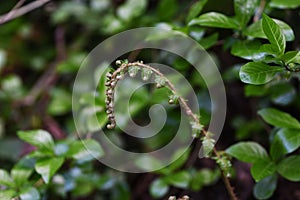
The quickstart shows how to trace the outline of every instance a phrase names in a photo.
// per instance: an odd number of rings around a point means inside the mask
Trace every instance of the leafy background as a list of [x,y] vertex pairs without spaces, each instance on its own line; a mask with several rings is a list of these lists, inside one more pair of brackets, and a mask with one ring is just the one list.
[[[81,115],[86,122],[87,134],[83,143],[78,140],[71,112],[71,98],[73,82],[80,64],[89,51],[97,44],[109,37],[122,31],[138,27],[153,26],[175,30],[192,37],[208,51],[218,65],[225,83],[228,101],[228,108],[226,122],[222,135],[217,144],[217,149],[222,150],[232,157],[231,180],[239,199],[300,199],[299,183],[300,179],[300,158],[299,154],[300,134],[299,112],[300,108],[299,84],[300,52],[299,0],[233,0],[202,0],[198,1],[164,0],[73,0],[71,1],[54,1],[21,17],[0,25],[0,199],[119,199],[166,199],[171,195],[182,196],[186,194],[195,199],[229,199],[218,169],[214,161],[210,159],[194,159],[198,152],[198,141],[176,162],[162,170],[153,173],[137,174],[121,173],[108,168],[96,161],[84,148],[84,143],[92,147],[94,156],[101,157],[104,153],[100,145],[90,138],[99,127],[93,118],[89,118],[89,109],[96,99],[97,116],[101,126],[105,127],[107,115],[103,111],[105,97],[103,83],[98,86],[99,94],[95,99],[93,94],[86,93],[79,99],[84,108]],[[196,91],[201,109],[201,119],[206,125],[210,115],[210,101],[201,77],[196,75],[190,65],[178,57],[158,51],[144,51],[126,54],[122,58],[161,62],[173,67],[187,77]],[[118,129],[111,134],[112,140],[125,148],[134,149],[138,146],[143,150],[154,149],[168,142],[179,120],[178,109],[168,109],[168,119],[163,132],[156,137],[144,143],[125,137]],[[138,91],[132,99],[132,112],[134,119],[143,124],[148,122],[147,108],[154,103],[163,103],[168,101],[168,91],[164,89],[156,90],[145,88]],[[18,1],[2,1],[0,10],[3,14],[9,11]],[[155,165],[156,160],[143,160],[140,167]],[[26,1],[27,5],[34,1]]]

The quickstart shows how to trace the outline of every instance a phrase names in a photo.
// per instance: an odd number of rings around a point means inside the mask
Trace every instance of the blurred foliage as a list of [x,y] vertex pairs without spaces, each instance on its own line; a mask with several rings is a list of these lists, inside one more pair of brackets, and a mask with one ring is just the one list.
[[[227,89],[228,105],[228,115],[224,130],[217,146],[237,160],[233,160],[233,167],[236,171],[232,177],[238,194],[243,194],[240,199],[269,199],[278,191],[279,198],[297,199],[299,185],[294,186],[292,182],[300,182],[299,159],[300,134],[299,115],[300,104],[299,87],[300,52],[299,0],[272,0],[268,1],[248,0],[201,0],[197,1],[169,0],[63,0],[51,2],[27,14],[0,25],[0,199],[104,199],[118,200],[137,199],[164,199],[175,193],[179,196],[184,193],[195,199],[206,198],[227,199],[224,189],[220,189],[220,172],[216,169],[216,165],[205,159],[193,161],[193,157],[198,155],[196,144],[182,154],[182,150],[175,151],[170,157],[182,156],[172,164],[156,172],[145,174],[130,174],[118,172],[103,165],[94,159],[104,155],[103,149],[92,137],[100,127],[104,128],[107,121],[105,110],[104,79],[99,81],[98,70],[92,78],[98,84],[96,93],[84,92],[77,101],[83,108],[79,114],[86,131],[81,142],[73,120],[72,111],[72,87],[80,66],[87,54],[100,42],[113,35],[133,28],[153,26],[176,31],[191,37],[208,51],[220,69]],[[118,129],[107,134],[113,142],[124,148],[136,150],[148,151],[159,148],[170,141],[180,121],[179,107],[167,105],[169,93],[164,89],[155,90],[151,87],[143,87],[136,91],[130,101],[130,112],[133,120],[139,124],[149,123],[148,108],[154,104],[162,104],[167,108],[168,116],[165,126],[159,134],[143,142],[137,141],[125,135]],[[201,120],[205,126],[210,122],[211,104],[204,81],[183,58],[161,51],[145,50],[137,53],[136,60],[163,63],[173,67],[189,80],[197,95],[200,107]],[[126,88],[128,83],[124,82],[118,90],[119,98],[117,105],[121,111],[125,109],[120,99],[126,97]],[[0,11],[3,15],[8,12],[18,1],[2,1]],[[239,167],[242,162],[251,163],[252,167],[246,172],[251,181],[244,181],[245,175]],[[136,165],[141,168],[154,165],[157,160],[145,159]],[[120,123],[125,127],[129,119],[120,115]],[[93,151],[89,153],[83,145],[89,145]],[[168,37],[163,35],[153,36],[154,39]],[[126,58],[135,53],[128,53],[120,59]],[[106,66],[114,63],[101,63]],[[176,83],[176,76],[172,78]]]

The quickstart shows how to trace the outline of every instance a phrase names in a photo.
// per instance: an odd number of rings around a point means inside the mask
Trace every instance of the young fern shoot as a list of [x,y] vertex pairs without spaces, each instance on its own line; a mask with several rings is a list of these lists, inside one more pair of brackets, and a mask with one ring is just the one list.
[[[149,65],[145,64],[141,61],[129,63],[127,60],[123,61],[118,60],[115,64],[119,67],[115,71],[106,73],[106,77],[107,79],[105,84],[107,88],[106,89],[106,112],[108,116],[109,124],[107,124],[107,129],[112,129],[116,127],[116,122],[114,112],[114,92],[117,84],[119,80],[123,79],[125,74],[128,73],[130,77],[135,77],[140,70],[141,74],[141,78],[145,81],[151,78],[152,75],[155,75],[155,82],[157,88],[166,87],[173,93],[169,96],[169,103],[174,104],[178,103],[182,106],[186,114],[190,119],[190,123],[192,130],[192,137],[196,138],[200,137],[202,142],[203,148],[203,152],[205,157],[209,157],[215,159],[222,173],[221,173],[227,190],[231,199],[232,200],[238,200],[229,181],[231,164],[229,160],[225,154],[217,151],[217,150],[214,146],[216,141],[212,138],[213,134],[207,131],[201,123],[198,116],[194,114],[184,98],[179,95],[178,94],[175,87],[167,77],[162,73],[158,70]],[[211,152],[214,154],[213,156],[209,153]]]

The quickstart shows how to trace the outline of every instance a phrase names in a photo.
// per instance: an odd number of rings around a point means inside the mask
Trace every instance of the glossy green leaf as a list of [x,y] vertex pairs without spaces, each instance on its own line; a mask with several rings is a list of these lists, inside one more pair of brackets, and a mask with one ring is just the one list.
[[13,190],[0,190],[0,199],[3,200],[12,200],[12,198],[16,196],[16,192]]
[[57,158],[45,158],[37,161],[35,167],[36,172],[41,175],[45,183],[48,184],[50,180],[52,177],[62,165],[64,161],[64,158],[59,157]]
[[285,178],[291,181],[300,181],[300,156],[298,155],[293,155],[295,156],[290,156],[284,159],[278,164],[277,169],[277,170],[281,176],[282,175]]
[[273,159],[277,159],[281,156],[285,154],[290,153],[294,151],[298,148],[300,147],[300,129],[281,129],[275,134],[274,139],[271,145],[270,152],[271,156]]
[[167,194],[168,190],[169,190],[169,186],[168,185],[164,180],[160,179],[157,179],[153,181],[150,186],[150,192],[151,196],[155,197],[153,198],[158,198],[162,197]]
[[264,160],[268,161],[269,159],[269,157],[265,149],[259,144],[255,142],[240,142],[233,145],[226,149],[226,153],[227,153],[232,156],[241,161],[246,162],[253,163],[258,162]]
[[[244,30],[243,34],[254,38],[260,38],[267,39],[267,37],[263,31],[262,26],[262,20],[258,20],[257,22],[253,23]],[[282,31],[285,37],[286,41],[293,41],[295,37],[294,34],[293,30],[289,25],[282,21],[281,20],[273,19],[280,28]]]
[[167,183],[179,188],[187,188],[191,179],[191,175],[186,171],[182,171],[175,173],[171,174],[164,178],[164,179]]
[[198,15],[200,14],[203,8],[207,2],[207,0],[200,0],[196,2],[191,6],[191,7],[187,16],[186,20],[187,24],[189,22]]
[[262,23],[262,27],[263,31],[272,45],[276,46],[278,54],[281,55],[283,55],[285,50],[286,44],[286,40],[284,35],[279,25],[271,18],[264,14],[263,13]]
[[[265,44],[261,46],[259,50],[262,52],[266,52],[264,53],[271,55],[275,57],[277,57],[278,53],[278,49],[276,45],[272,44]],[[266,62],[266,59],[265,60]]]
[[267,177],[255,184],[253,192],[255,197],[258,199],[269,199],[273,194],[277,186],[277,177],[274,173],[274,175]]
[[248,60],[259,60],[263,58],[265,54],[265,53],[259,50],[261,45],[261,43],[257,40],[248,40],[244,41],[239,41],[233,44],[231,51],[231,54]]
[[54,147],[54,142],[52,137],[47,131],[41,130],[32,130],[30,131],[18,131],[18,134],[19,138],[20,138],[26,142],[42,150],[53,151]]
[[251,174],[255,181],[259,181],[273,174],[276,170],[276,166],[272,161],[268,160],[263,160],[254,163],[251,169]]
[[13,180],[8,172],[2,169],[0,169],[0,185],[1,185],[9,187],[14,187],[15,185],[14,181]]
[[286,65],[290,63],[300,63],[300,51],[291,51],[287,52],[279,58],[280,60],[284,61],[284,62]]
[[257,85],[264,84],[272,80],[278,71],[279,72],[280,72],[284,70],[283,68],[275,66],[270,66],[266,64],[258,62],[249,62],[241,67],[239,75],[242,82]]
[[234,9],[236,16],[236,17],[240,23],[240,26],[243,28],[249,21],[252,15],[253,17],[254,13],[254,12],[257,6],[259,1],[257,0],[234,0]]
[[20,199],[23,200],[38,200],[40,199],[40,195],[37,189],[33,187],[29,187],[29,188],[22,189],[20,193]]
[[214,12],[210,12],[202,15],[197,18],[196,18],[189,22],[188,26],[194,25],[198,25],[212,27],[220,28],[237,29],[239,28],[239,25],[236,19],[228,17],[226,15],[219,13]]
[[76,141],[71,144],[69,149],[67,153],[66,152],[66,156],[72,157],[72,158],[77,160],[80,163],[90,161],[96,158],[99,158],[104,155],[104,152],[102,148],[98,142],[94,140],[90,139],[85,139],[87,140],[77,141]]
[[298,120],[293,117],[289,114],[278,110],[273,108],[264,108],[266,109],[259,110],[258,113],[266,122],[274,126],[284,128],[293,128],[298,129],[300,128],[300,124]]
[[296,8],[300,6],[300,0],[271,0],[270,4],[269,4],[271,7],[283,9],[294,8]]

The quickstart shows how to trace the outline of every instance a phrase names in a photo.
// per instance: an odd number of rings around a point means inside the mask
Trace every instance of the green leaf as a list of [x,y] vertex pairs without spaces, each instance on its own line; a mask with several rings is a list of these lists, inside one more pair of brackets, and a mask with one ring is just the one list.
[[279,72],[280,72],[284,70],[283,68],[275,66],[270,66],[266,64],[258,62],[249,62],[241,67],[239,75],[242,82],[257,85],[264,84],[272,80],[278,71]]
[[298,120],[293,117],[289,114],[278,110],[273,108],[266,108],[258,111],[258,114],[268,123],[274,126],[284,128],[296,128],[294,129],[300,128],[300,124]]
[[167,194],[168,190],[169,190],[169,186],[168,185],[164,180],[160,179],[157,179],[153,181],[150,186],[150,192],[151,196],[155,197],[153,198],[158,198],[162,197]]
[[284,36],[280,27],[273,19],[264,14],[263,13],[262,20],[262,27],[265,34],[272,45],[276,46],[278,54],[279,55],[283,55],[285,50],[286,44],[285,36]]
[[23,168],[17,168],[19,167],[15,168],[11,170],[11,174],[17,186],[20,186],[27,182],[29,177],[32,173],[33,169]]
[[220,176],[220,172],[218,169],[214,170],[208,169],[202,169],[192,174],[192,177],[190,183],[190,188],[195,191],[199,191],[203,186],[207,186],[212,184],[216,182],[218,180]]
[[295,156],[290,156],[284,159],[278,164],[277,169],[277,170],[281,176],[282,175],[285,178],[291,181],[300,181],[300,156],[298,155],[293,155]]
[[283,61],[286,65],[290,63],[300,63],[300,51],[290,51],[288,52],[287,52],[279,58],[279,59]]
[[257,97],[264,96],[267,92],[267,90],[264,85],[247,85],[243,88],[245,88],[245,95],[246,97],[257,96]]
[[[243,34],[254,38],[260,38],[267,39],[267,37],[263,31],[262,26],[262,20],[258,20],[257,22],[253,23],[244,30]],[[295,37],[294,34],[293,30],[289,25],[282,21],[281,20],[273,19],[276,23],[278,25],[279,25],[285,37],[286,41],[293,41]]]
[[125,3],[118,7],[117,12],[117,16],[121,19],[125,21],[129,21],[139,16],[143,13],[147,6],[147,1],[145,0],[127,0]]
[[278,50],[276,45],[272,44],[265,44],[261,46],[259,50],[262,52],[266,52],[264,53],[271,55],[275,57],[277,57],[278,53]]
[[32,130],[30,131],[18,131],[18,133],[17,133],[19,137],[20,138],[26,142],[42,150],[45,150],[53,152],[54,146],[54,142],[52,137],[47,131],[41,130]]
[[9,200],[14,199],[12,198],[16,196],[16,192],[13,190],[0,190],[0,199],[3,200]]
[[102,148],[97,141],[90,139],[85,139],[87,140],[76,141],[71,144],[69,149],[67,153],[66,152],[66,156],[72,157],[72,158],[77,160],[80,163],[90,161],[96,158],[99,158],[104,155],[104,152]]
[[159,18],[162,20],[160,21],[164,21],[172,19],[178,11],[179,6],[178,5],[178,1],[176,0],[161,0],[160,2],[159,0],[158,10],[157,10]]
[[191,7],[188,14],[186,19],[186,23],[188,23],[189,22],[199,14],[200,14],[203,8],[207,2],[207,0],[200,0],[196,2],[191,6]]
[[270,4],[269,4],[271,7],[283,9],[296,8],[300,6],[300,0],[271,0]]
[[226,149],[226,153],[227,153],[232,156],[239,160],[244,162],[253,163],[258,162],[264,160],[268,161],[269,159],[269,157],[266,151],[262,146],[257,143],[253,142],[240,142],[238,143],[233,145]]
[[251,174],[255,181],[259,181],[266,177],[267,177],[273,174],[276,170],[276,166],[272,161],[268,160],[263,160],[254,163],[251,169]]
[[292,102],[294,99],[296,95],[296,91],[292,85],[288,82],[279,82],[279,83],[272,85],[269,89],[270,96],[272,101],[277,104],[280,105],[286,105]]
[[156,158],[152,156],[148,155],[143,155],[145,156],[140,156],[139,158],[135,160],[135,164],[140,168],[147,171],[151,171],[155,170],[160,169],[163,167],[162,163]]
[[179,171],[181,172],[174,173],[167,176],[164,179],[167,183],[179,188],[183,188],[183,189],[187,188],[192,177],[191,176],[187,171]]
[[253,192],[255,197],[258,199],[269,199],[273,194],[277,186],[277,177],[274,173],[274,175],[267,177],[255,184]]
[[217,42],[218,38],[218,33],[215,33],[207,37],[203,38],[199,41],[199,44],[205,49],[207,49],[211,47]]
[[270,152],[272,158],[276,160],[277,159],[281,156],[285,154],[293,152],[295,150],[300,147],[300,130],[298,129],[281,129],[275,134],[274,139],[271,145]]
[[29,187],[29,188],[22,189],[20,193],[20,199],[23,200],[38,200],[40,199],[40,195],[37,189],[33,187]]
[[241,28],[243,28],[249,21],[251,17],[254,13],[255,10],[258,5],[259,0],[234,0],[234,9],[236,16],[237,19],[239,20]]
[[50,180],[52,177],[62,165],[64,161],[64,158],[59,157],[57,158],[45,158],[37,161],[36,166],[35,164],[35,169],[37,173],[41,175],[45,183],[48,184]]
[[0,185],[6,186],[9,187],[14,187],[15,185],[14,181],[13,180],[7,171],[6,171],[2,169],[0,169]]
[[67,113],[71,111],[72,105],[72,97],[70,92],[64,89],[60,88],[56,88],[52,90],[51,91],[51,99],[50,103],[48,107],[48,112],[52,115],[62,115]]
[[212,27],[220,28],[237,29],[239,28],[239,25],[236,19],[228,17],[226,15],[219,13],[214,12],[210,12],[202,15],[197,18],[196,18],[189,22],[188,26],[194,25],[198,25]]
[[181,149],[176,150],[172,156],[171,161],[174,161],[171,164],[166,167],[159,170],[162,174],[169,174],[173,172],[177,169],[183,166],[189,157],[190,153],[190,149],[187,149],[187,151],[185,148]]
[[231,51],[231,54],[248,60],[259,60],[263,58],[265,54],[265,53],[259,50],[261,46],[261,43],[257,40],[248,40],[244,41],[239,41],[233,44]]

